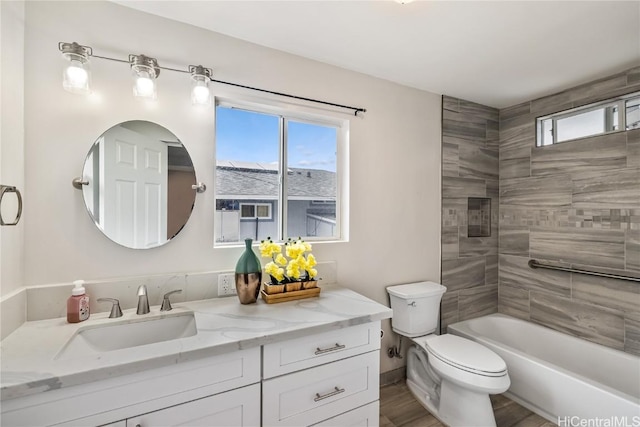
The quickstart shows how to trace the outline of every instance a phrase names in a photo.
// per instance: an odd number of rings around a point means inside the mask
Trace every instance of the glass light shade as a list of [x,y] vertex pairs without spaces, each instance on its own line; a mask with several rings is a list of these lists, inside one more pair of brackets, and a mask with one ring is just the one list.
[[135,97],[152,100],[157,99],[155,72],[153,68],[143,65],[137,65],[132,67],[134,80],[133,93]]
[[68,61],[65,65],[63,72],[63,88],[71,93],[84,94],[88,94],[90,91],[90,71],[89,62],[87,58],[81,55],[73,53],[65,53],[64,56]]
[[211,94],[206,77],[198,75],[193,77],[192,85],[191,98],[192,104],[198,106],[211,106],[212,102]]

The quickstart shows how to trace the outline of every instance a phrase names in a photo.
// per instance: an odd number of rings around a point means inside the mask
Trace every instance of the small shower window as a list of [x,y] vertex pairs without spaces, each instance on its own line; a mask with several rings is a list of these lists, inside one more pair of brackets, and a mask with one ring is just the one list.
[[467,237],[491,237],[491,198],[468,198],[468,224]]
[[640,128],[640,93],[633,93],[616,98],[576,108],[537,118],[537,137],[536,146],[541,147],[592,136]]
[[640,128],[640,97],[626,101],[626,130],[636,129]]

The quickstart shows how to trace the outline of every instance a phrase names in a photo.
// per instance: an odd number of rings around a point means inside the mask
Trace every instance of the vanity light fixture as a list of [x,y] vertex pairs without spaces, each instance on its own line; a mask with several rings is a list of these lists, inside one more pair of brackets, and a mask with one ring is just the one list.
[[129,62],[131,66],[134,82],[133,89],[133,93],[135,97],[143,99],[153,100],[157,100],[156,79],[161,72],[156,59],[142,55],[129,55]]
[[69,43],[59,42],[59,49],[63,56],[67,61],[63,70],[63,88],[71,93],[86,94],[90,93],[90,65],[89,58],[92,54],[92,48],[80,45],[75,42]]
[[[63,85],[65,89],[73,93],[88,94],[90,82],[89,57],[96,58],[129,64],[134,78],[133,92],[135,97],[153,100],[157,99],[156,81],[161,69],[177,72],[190,74],[192,79],[191,92],[192,105],[207,106],[212,106],[212,95],[208,84],[212,82],[260,92],[314,103],[337,108],[352,110],[357,117],[359,113],[367,112],[365,108],[356,107],[273,91],[215,79],[212,78],[212,69],[200,65],[196,66],[192,65],[186,70],[164,67],[160,66],[156,59],[142,54],[138,55],[130,54],[128,60],[119,59],[105,56],[94,55],[91,47],[81,45],[75,42],[70,43],[60,42],[59,49],[62,53],[63,57],[69,61],[65,68],[63,76]],[[78,183],[78,188],[82,188],[82,183]],[[403,0],[408,2],[413,0]]]
[[192,80],[191,100],[193,105],[198,106],[211,106],[212,100],[211,92],[209,86],[209,81],[211,80],[212,72],[211,68],[206,68],[201,65],[195,66],[190,64],[189,69]]

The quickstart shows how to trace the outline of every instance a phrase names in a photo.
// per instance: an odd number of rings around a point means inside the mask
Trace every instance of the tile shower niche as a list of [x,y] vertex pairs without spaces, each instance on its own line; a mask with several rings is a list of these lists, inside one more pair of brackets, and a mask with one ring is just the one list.
[[478,198],[470,197],[468,200],[468,222],[467,237],[490,237],[491,233],[491,198]]

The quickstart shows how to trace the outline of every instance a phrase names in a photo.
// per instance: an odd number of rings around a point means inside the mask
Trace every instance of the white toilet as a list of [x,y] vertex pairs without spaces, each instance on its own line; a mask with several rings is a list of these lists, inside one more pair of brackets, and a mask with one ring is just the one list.
[[430,412],[444,423],[452,427],[463,426],[496,426],[489,395],[505,392],[511,385],[504,360],[488,348],[465,338],[449,334],[441,335],[434,335],[438,322],[440,301],[447,288],[432,281],[387,287],[393,311],[392,327],[395,332],[403,336],[411,338],[413,345],[409,348],[407,356],[407,385],[418,401]]

